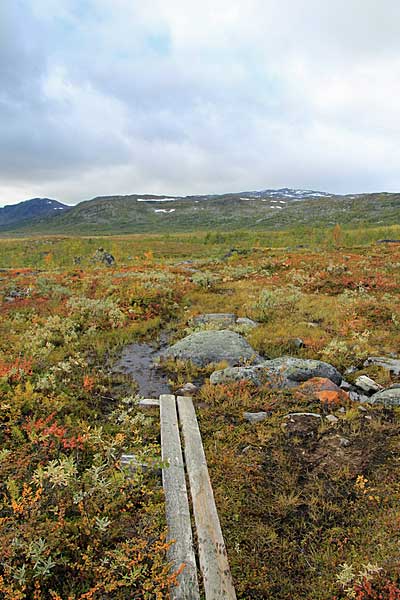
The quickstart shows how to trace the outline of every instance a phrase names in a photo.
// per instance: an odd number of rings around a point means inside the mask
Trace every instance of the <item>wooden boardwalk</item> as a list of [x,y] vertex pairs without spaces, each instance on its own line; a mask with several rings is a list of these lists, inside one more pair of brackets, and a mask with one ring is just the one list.
[[186,481],[188,479],[192,504],[201,577],[204,589],[206,600],[237,600],[230,571],[227,554],[216,507],[200,432],[193,403],[190,397],[176,397],[172,395],[163,395],[158,399],[147,399],[140,401],[139,406],[159,406],[160,416],[162,462],[168,465],[163,468],[162,474],[165,496],[168,539],[174,541],[169,550],[169,558],[172,564],[172,570],[181,572],[178,576],[179,586],[174,588],[171,594],[171,600],[200,600],[197,565],[191,521],[190,506]]

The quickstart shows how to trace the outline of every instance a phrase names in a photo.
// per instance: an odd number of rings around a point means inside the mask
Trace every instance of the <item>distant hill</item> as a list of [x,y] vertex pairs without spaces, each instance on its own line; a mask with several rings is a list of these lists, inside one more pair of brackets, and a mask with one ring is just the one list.
[[277,190],[268,190],[212,195],[203,195],[180,197],[173,196],[139,195],[96,197],[65,210],[56,210],[56,206],[43,218],[35,218],[34,222],[7,226],[8,231],[30,233],[102,234],[148,232],[174,232],[219,229],[282,229],[295,226],[329,226],[339,223],[343,225],[382,225],[399,223],[400,217],[400,194],[383,193],[348,195],[335,195],[324,192],[284,188]]
[[38,219],[48,217],[60,212],[70,209],[70,207],[55,200],[47,198],[36,198],[27,200],[14,205],[10,205],[0,208],[0,231],[18,228],[25,225],[31,224]]

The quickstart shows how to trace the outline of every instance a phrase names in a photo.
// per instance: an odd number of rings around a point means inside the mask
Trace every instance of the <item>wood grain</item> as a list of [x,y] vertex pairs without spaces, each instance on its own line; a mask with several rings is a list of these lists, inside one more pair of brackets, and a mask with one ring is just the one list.
[[193,542],[188,499],[177,415],[175,397],[171,395],[160,395],[160,402],[161,441],[162,461],[170,465],[162,469],[163,485],[165,494],[166,510],[166,516],[168,528],[168,540],[175,540],[169,550],[169,559],[172,563],[172,567],[174,571],[184,567],[178,578],[179,586],[173,589],[171,593],[171,600],[196,600],[200,599],[197,577],[197,570],[193,546]]
[[197,533],[200,563],[202,573],[205,592],[207,600],[237,600],[230,571],[227,555],[213,493],[200,432],[192,400],[188,397],[178,397],[177,399],[180,421],[183,433],[186,464],[190,485],[192,501]]

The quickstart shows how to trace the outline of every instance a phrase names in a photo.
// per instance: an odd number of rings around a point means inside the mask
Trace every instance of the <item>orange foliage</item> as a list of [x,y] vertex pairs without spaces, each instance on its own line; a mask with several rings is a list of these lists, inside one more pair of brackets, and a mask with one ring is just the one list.
[[0,377],[6,377],[15,382],[20,381],[24,376],[32,374],[32,361],[17,358],[13,363],[0,362]]

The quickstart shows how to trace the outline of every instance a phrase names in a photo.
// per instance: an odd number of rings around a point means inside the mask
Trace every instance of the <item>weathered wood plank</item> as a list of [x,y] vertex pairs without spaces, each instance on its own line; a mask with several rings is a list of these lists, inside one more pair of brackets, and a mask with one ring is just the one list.
[[179,416],[184,438],[184,450],[191,491],[194,514],[197,532],[200,563],[207,600],[235,600],[236,596],[231,575],[225,546],[210,480],[204,450],[192,399],[188,397],[177,397]]
[[139,400],[138,405],[138,406],[143,408],[148,407],[157,407],[161,404],[160,403],[159,399],[150,399],[146,398],[148,399],[143,399]]
[[189,507],[177,416],[175,396],[169,395],[160,395],[160,402],[161,441],[162,461],[168,463],[169,467],[163,468],[162,475],[166,506],[166,516],[168,528],[168,540],[175,540],[169,551],[169,557],[175,570],[185,566],[178,578],[179,584],[171,593],[171,600],[196,600],[200,599],[197,577],[197,570],[194,552]]

